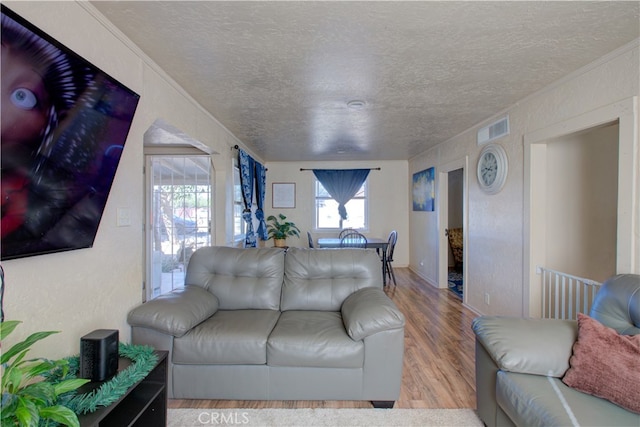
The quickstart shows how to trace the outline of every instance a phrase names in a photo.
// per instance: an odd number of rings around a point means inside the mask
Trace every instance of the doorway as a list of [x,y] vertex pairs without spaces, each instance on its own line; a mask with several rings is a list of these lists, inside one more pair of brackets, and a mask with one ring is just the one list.
[[211,208],[212,194],[210,157],[204,154],[199,156],[157,155],[146,155],[147,191],[148,199],[146,216],[148,220],[147,232],[148,252],[147,298],[151,299],[185,285],[184,280],[189,260],[194,251],[201,247],[211,245]]
[[635,99],[627,99],[525,135],[525,195],[525,252],[523,306],[523,316],[540,316],[542,302],[541,281],[537,267],[546,267],[566,273],[599,281],[618,272],[636,271],[635,244],[632,237],[635,228],[633,201],[637,197],[634,182],[637,178],[633,154],[637,147],[636,133]]
[[194,251],[203,246],[212,245],[214,171],[212,154],[217,154],[208,147],[158,118],[144,134],[145,177],[145,276],[143,292],[143,300],[150,300],[184,285],[186,269],[190,258]]
[[447,262],[448,262],[448,288],[457,296],[462,299],[464,294],[464,277],[463,273],[464,269],[464,252],[463,201],[463,169],[457,169],[448,172],[448,212],[446,234],[449,247]]
[[[469,285],[466,264],[467,252],[463,249],[467,247],[468,201],[468,157],[465,157],[444,165],[440,169],[438,179],[438,193],[440,198],[438,211],[439,249],[438,274],[439,288],[448,289],[465,301]],[[455,238],[462,245],[456,244],[457,248],[452,249],[449,238]]]

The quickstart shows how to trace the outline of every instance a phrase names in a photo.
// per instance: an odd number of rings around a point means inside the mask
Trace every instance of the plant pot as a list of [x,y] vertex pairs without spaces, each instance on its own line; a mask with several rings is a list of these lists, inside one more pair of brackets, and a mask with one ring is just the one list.
[[277,247],[282,248],[286,247],[286,239],[274,239],[274,247]]

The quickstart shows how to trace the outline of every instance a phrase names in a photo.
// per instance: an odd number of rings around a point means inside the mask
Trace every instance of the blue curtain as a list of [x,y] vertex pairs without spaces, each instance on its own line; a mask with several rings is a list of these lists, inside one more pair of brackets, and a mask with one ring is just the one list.
[[334,199],[340,204],[338,209],[340,216],[343,220],[347,220],[347,212],[345,206],[346,203],[353,198],[365,181],[371,169],[353,169],[341,170],[319,169],[314,169],[313,173],[331,196]]
[[253,224],[251,215],[251,211],[253,195],[253,191],[255,164],[255,160],[242,149],[238,149],[238,156],[240,171],[240,178],[245,209],[243,211],[242,217],[246,224],[246,230],[244,247],[256,247],[256,237],[253,228]]
[[266,168],[260,163],[255,161],[256,189],[257,209],[255,215],[259,223],[257,234],[260,239],[264,241],[268,240],[267,228],[264,216],[264,205],[266,181]]

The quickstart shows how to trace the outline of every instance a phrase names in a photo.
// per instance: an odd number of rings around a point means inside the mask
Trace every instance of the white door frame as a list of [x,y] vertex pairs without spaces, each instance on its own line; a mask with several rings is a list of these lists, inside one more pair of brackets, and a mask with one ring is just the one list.
[[468,265],[467,261],[468,257],[468,197],[468,156],[466,156],[443,165],[438,168],[438,239],[439,243],[438,262],[438,288],[448,288],[448,253],[449,249],[447,236],[445,235],[445,231],[448,226],[448,176],[449,172],[463,168],[463,245],[464,249],[463,254],[463,280],[465,291],[463,294],[463,302],[467,301],[468,277]]

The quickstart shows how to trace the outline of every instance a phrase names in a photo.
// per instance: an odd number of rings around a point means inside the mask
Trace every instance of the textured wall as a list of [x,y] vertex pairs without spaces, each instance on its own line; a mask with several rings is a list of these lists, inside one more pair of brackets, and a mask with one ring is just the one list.
[[[299,168],[334,168],[338,169],[353,168],[371,168],[380,167],[381,171],[372,170],[369,175],[369,230],[365,232],[366,236],[387,238],[392,229],[398,230],[398,241],[394,256],[394,266],[407,266],[409,262],[409,229],[407,220],[409,205],[409,189],[407,185],[408,161],[380,161],[371,162],[268,162],[267,186],[266,215],[282,213],[299,227],[302,233],[299,242],[295,237],[287,243],[293,246],[307,247],[306,232],[311,231],[315,239],[322,237],[336,237],[336,233],[321,233],[313,231],[314,221],[314,175],[312,171],[300,171]],[[272,209],[271,190],[272,182],[296,182],[296,209]],[[269,241],[266,245],[271,246],[273,242]]]
[[[483,123],[412,159],[409,168],[410,174],[432,166],[438,167],[467,156],[469,160],[468,209],[467,283],[465,301],[471,307],[481,313],[489,314],[522,315],[525,309],[524,259],[526,246],[524,225],[525,221],[525,189],[523,137],[528,133],[634,96],[638,96],[639,76],[638,41],[614,52],[535,94],[524,99],[507,110],[510,116],[510,135],[496,141],[505,148],[509,159],[509,172],[505,186],[499,194],[489,196],[480,191],[475,174],[480,148],[476,144],[476,131]],[[438,228],[437,213],[410,213],[411,256],[410,267],[436,285],[438,276]],[[636,112],[633,170],[619,178],[627,182],[634,181],[637,189],[638,171],[637,110]],[[626,232],[633,236],[636,255],[639,245],[638,230],[629,228]],[[638,199],[634,203],[634,223],[638,223]],[[484,303],[484,293],[490,294],[490,306]],[[494,118],[499,118],[504,112]]]
[[[120,38],[92,14],[90,6],[85,7],[75,2],[4,2],[11,9],[141,95],[140,102],[125,147],[93,248],[3,262],[6,282],[4,305],[6,319],[24,321],[7,345],[37,330],[60,330],[60,334],[45,340],[34,349],[32,356],[58,357],[79,352],[79,337],[98,328],[120,329],[120,340],[127,341],[131,338],[125,316],[129,309],[141,301],[144,272],[142,220],[143,216],[143,134],[159,117],[220,153],[214,156],[216,179],[215,215],[218,219],[215,239],[222,244],[228,239],[225,209],[231,151],[228,147],[240,143],[154,66],[144,61],[136,48]],[[116,212],[119,207],[130,207],[132,226],[116,227]]]

